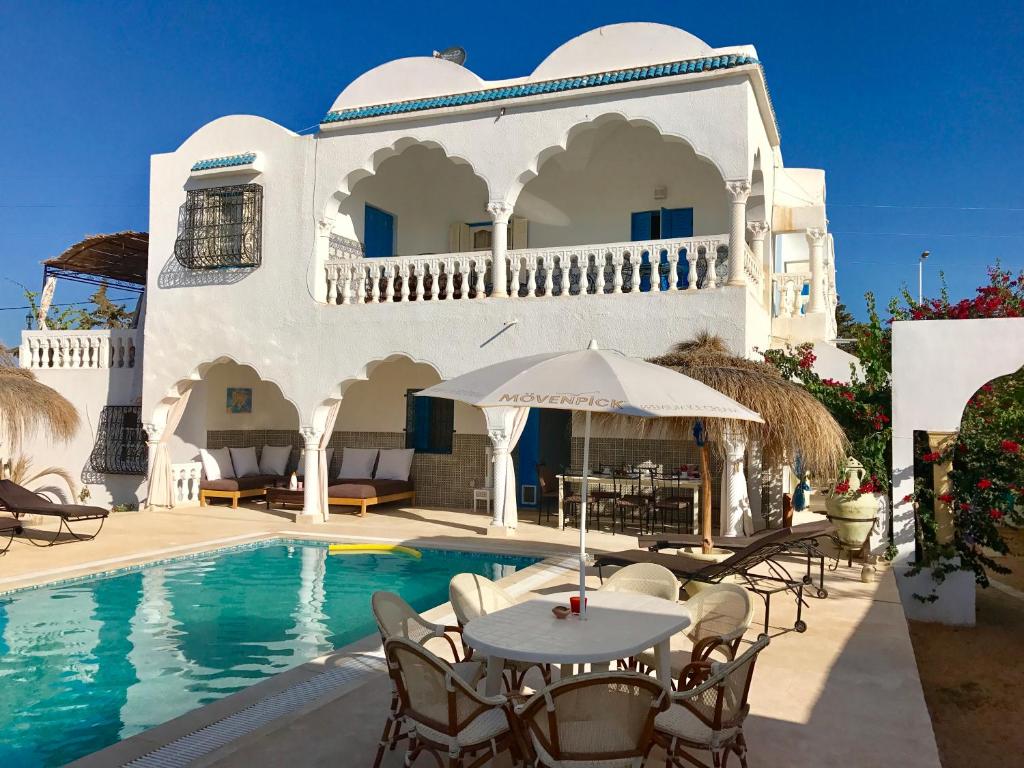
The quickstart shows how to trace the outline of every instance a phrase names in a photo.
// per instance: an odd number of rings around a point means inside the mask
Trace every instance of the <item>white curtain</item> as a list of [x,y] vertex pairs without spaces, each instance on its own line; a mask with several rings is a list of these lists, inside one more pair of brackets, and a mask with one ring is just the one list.
[[321,518],[326,522],[329,518],[328,491],[329,479],[329,468],[327,464],[327,455],[326,450],[333,432],[341,402],[340,400],[332,405],[327,415],[325,426],[318,447],[318,471],[320,508]]
[[507,528],[518,528],[517,485],[512,454],[525,428],[530,409],[523,407],[508,409],[509,413],[504,418],[507,431],[507,449],[504,453],[504,460],[506,464],[504,490],[498,494],[493,503],[501,505],[503,526]]
[[155,507],[172,508],[175,504],[175,497],[170,459],[167,444],[175,431],[185,411],[192,390],[190,386],[171,407],[168,413],[165,425],[154,451],[149,468],[147,508],[151,509]]

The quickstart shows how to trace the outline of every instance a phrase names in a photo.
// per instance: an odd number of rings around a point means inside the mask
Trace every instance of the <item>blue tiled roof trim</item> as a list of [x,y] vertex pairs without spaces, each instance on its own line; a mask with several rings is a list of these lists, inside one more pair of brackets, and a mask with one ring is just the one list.
[[252,164],[256,159],[256,152],[248,152],[239,154],[221,157],[202,160],[194,164],[191,168],[192,172]]
[[663,77],[726,69],[751,64],[760,65],[759,61],[754,57],[741,54],[708,57],[562,79],[529,83],[450,95],[346,109],[329,112],[320,123],[325,124],[351,121],[385,115],[397,114],[502,100],[527,96],[597,87],[616,83],[656,79]]

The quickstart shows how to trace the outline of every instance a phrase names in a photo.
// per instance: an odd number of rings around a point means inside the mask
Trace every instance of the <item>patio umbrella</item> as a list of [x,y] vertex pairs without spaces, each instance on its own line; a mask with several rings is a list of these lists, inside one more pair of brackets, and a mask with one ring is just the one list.
[[579,567],[581,610],[585,611],[586,511],[588,492],[589,454],[592,412],[651,419],[668,417],[721,418],[760,422],[759,415],[704,384],[667,368],[598,348],[596,341],[591,341],[588,349],[569,352],[540,354],[493,364],[420,391],[417,395],[457,400],[481,407],[539,408],[585,412],[582,487],[579,524],[580,532]]

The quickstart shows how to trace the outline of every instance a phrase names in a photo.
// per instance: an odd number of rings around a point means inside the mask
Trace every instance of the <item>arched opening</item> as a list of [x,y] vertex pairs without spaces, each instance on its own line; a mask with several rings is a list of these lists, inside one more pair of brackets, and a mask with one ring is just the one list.
[[[268,485],[283,484],[292,471],[299,469],[302,443],[298,411],[276,383],[264,379],[255,368],[225,358],[198,367],[193,377],[184,380],[174,389],[188,398],[172,433],[164,436],[171,464],[176,504],[196,503],[201,495],[211,504],[227,499],[233,504],[261,498],[259,491]],[[202,460],[201,450],[214,451],[227,448],[227,453],[220,452],[222,469],[230,468],[233,478],[220,471],[221,477],[212,478]],[[172,413],[181,400],[166,398],[163,404],[166,412]],[[200,478],[198,493],[193,484]],[[250,466],[254,454],[256,467]],[[213,490],[217,494],[201,494]]]
[[489,218],[486,212],[488,197],[487,185],[468,164],[452,159],[439,147],[413,143],[377,163],[372,173],[354,182],[346,195],[341,194],[333,227],[331,250],[347,249],[351,254],[369,257],[408,256],[490,249]]
[[486,489],[489,474],[488,452],[490,444],[482,411],[465,403],[416,397],[415,392],[438,383],[443,379],[429,363],[417,362],[405,356],[397,355],[366,365],[364,378],[344,381],[338,386],[341,400],[333,433],[328,444],[333,457],[329,482],[336,485],[346,449],[412,449],[414,453],[409,477],[414,486],[417,506],[469,509],[473,506],[474,489]]

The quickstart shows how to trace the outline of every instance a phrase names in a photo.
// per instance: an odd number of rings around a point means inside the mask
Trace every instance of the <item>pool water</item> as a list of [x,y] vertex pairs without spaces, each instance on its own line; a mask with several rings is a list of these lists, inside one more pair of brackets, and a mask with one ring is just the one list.
[[398,591],[416,610],[424,611],[447,600],[447,585],[454,574],[469,571],[497,579],[533,563],[537,559],[441,550],[422,550],[422,559],[396,554],[329,554],[326,543],[276,541],[49,587],[40,587],[0,596],[0,767],[35,768],[59,766],[375,632],[369,597],[376,590]]

